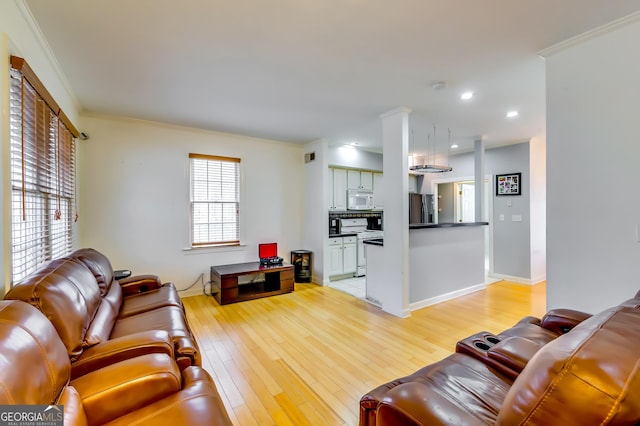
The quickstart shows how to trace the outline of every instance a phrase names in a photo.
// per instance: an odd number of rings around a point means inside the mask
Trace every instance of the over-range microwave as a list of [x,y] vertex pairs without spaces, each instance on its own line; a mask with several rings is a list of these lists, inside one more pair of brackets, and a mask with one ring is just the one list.
[[373,201],[373,192],[364,190],[347,190],[347,210],[370,210],[374,208]]

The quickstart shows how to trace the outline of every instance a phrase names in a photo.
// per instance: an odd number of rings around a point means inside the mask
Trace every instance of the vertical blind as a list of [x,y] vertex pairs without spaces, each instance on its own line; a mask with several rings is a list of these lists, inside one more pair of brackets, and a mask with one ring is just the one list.
[[236,158],[193,154],[189,154],[190,161],[191,197],[190,203],[191,217],[191,246],[218,245],[228,245],[239,244],[240,226],[239,220],[240,202],[240,159]]
[[75,137],[78,131],[71,125],[22,58],[12,57],[10,76],[10,153],[12,281],[17,281],[37,269],[47,261],[70,253],[73,248],[73,224],[75,218]]

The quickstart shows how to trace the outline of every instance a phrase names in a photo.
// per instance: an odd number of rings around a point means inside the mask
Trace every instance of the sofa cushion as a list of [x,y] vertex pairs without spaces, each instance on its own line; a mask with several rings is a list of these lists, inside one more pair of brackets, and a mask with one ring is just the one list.
[[637,424],[640,420],[640,310],[624,306],[619,306],[599,313],[581,323],[570,332],[545,345],[529,362],[506,396],[498,421],[501,425],[526,424]]
[[13,288],[5,295],[5,299],[16,299],[24,301],[32,305],[42,312],[53,324],[68,351],[69,356],[72,360],[81,354],[85,336],[101,302],[100,292],[96,280],[88,268],[81,263],[67,258],[62,258],[50,262],[44,267],[15,284]]
[[182,303],[178,294],[173,284],[168,283],[157,289],[125,297],[122,303],[119,315],[122,318],[142,313],[166,306],[174,306],[182,309]]
[[100,289],[101,296],[104,296],[108,291],[114,279],[112,266],[108,258],[96,250],[91,248],[82,248],[73,252],[68,258],[76,259],[83,263],[90,270],[94,276]]
[[183,381],[183,390],[155,403],[121,417],[107,424],[107,426],[159,424],[174,425],[210,425],[223,426],[232,424],[219,394],[213,381],[207,372],[199,367],[191,366],[182,371]]
[[142,331],[157,329],[166,330],[172,338],[181,337],[187,337],[191,338],[191,333],[181,308],[173,306],[166,306],[124,318],[119,318],[116,322],[110,337],[115,338]]
[[[457,418],[459,424],[492,424],[496,420],[504,399],[513,381],[509,378],[498,373],[480,361],[465,354],[454,354],[442,360],[423,368],[408,376],[393,381],[377,388],[362,397],[360,415],[362,424],[400,424],[404,425],[419,424],[450,424]],[[425,418],[415,418],[423,414]]]
[[62,388],[66,385],[70,372],[70,364],[66,348],[60,340],[53,326],[41,312],[24,302],[12,300],[0,301],[0,404],[48,404],[56,401]]

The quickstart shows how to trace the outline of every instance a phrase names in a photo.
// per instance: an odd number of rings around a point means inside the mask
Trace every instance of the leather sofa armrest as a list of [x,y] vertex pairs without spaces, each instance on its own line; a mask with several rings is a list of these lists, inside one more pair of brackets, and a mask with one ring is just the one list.
[[70,383],[79,393],[89,424],[104,424],[125,414],[146,406],[178,392],[182,389],[182,377],[176,364],[167,354],[148,354],[113,364],[80,377]]
[[488,357],[495,360],[501,364],[519,373],[524,369],[529,361],[542,346],[528,339],[520,337],[508,337],[489,349],[487,352]]
[[591,314],[569,309],[552,309],[542,318],[541,326],[546,329],[550,330],[559,334],[563,334],[569,331],[577,325],[592,316]]
[[105,341],[85,349],[77,361],[72,364],[71,377],[72,380],[90,372],[115,363],[128,359],[151,353],[162,353],[174,358],[174,345],[167,331],[161,330],[151,330],[135,333]]
[[160,288],[163,284],[158,276],[150,274],[140,275],[132,276],[119,280],[118,282],[122,288],[122,292],[125,297],[131,295],[141,293]]
[[184,337],[174,337],[173,342],[175,346],[176,360],[181,370],[192,365],[201,366],[201,359],[200,354],[192,339]]

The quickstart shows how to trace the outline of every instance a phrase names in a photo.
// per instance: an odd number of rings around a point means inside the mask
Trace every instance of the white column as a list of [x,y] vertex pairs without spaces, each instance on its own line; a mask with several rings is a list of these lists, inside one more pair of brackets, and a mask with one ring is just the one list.
[[474,140],[474,147],[475,191],[475,220],[478,222],[488,220],[484,215],[485,189],[484,181],[485,165],[485,144],[482,139]]
[[392,110],[380,116],[382,123],[384,190],[384,278],[386,283],[382,297],[382,310],[399,317],[406,317],[410,315],[409,304],[409,233],[408,190],[408,164],[409,118],[410,109],[402,107]]

